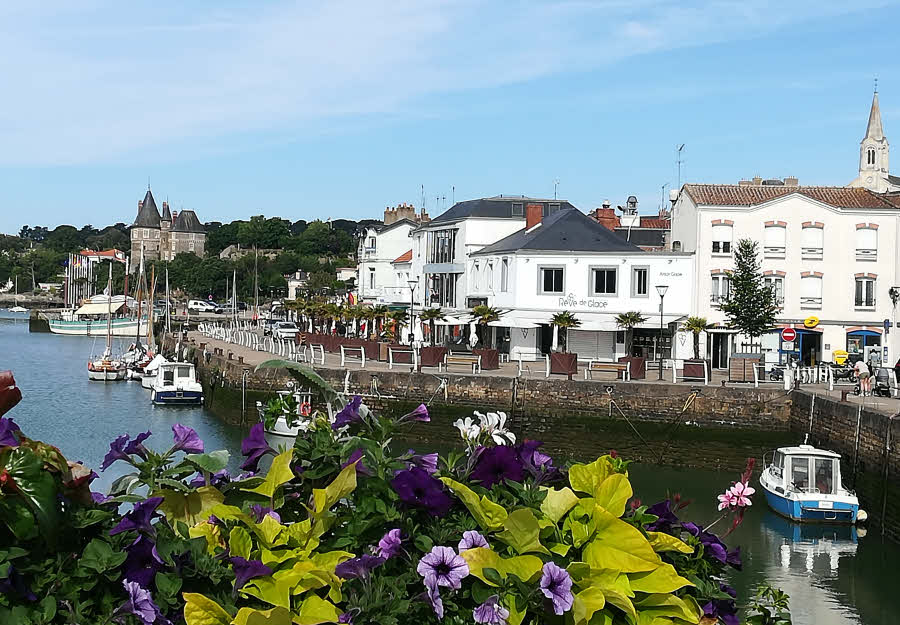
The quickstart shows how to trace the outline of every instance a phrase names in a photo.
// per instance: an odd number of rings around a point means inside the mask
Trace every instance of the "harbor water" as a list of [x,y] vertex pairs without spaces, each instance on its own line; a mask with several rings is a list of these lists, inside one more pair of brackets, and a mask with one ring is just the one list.
[[[102,351],[102,340],[28,332],[27,315],[0,312],[0,370],[12,369],[25,398],[10,414],[28,436],[56,444],[67,457],[98,469],[112,439],[123,433],[154,432],[148,444],[160,450],[171,445],[171,426],[178,422],[197,429],[208,450],[227,449],[232,453],[232,468],[237,466],[244,429],[225,425],[201,407],[154,407],[149,400],[149,393],[133,382],[101,383],[87,381],[86,364],[92,353]],[[900,622],[900,593],[896,593],[897,567],[900,562],[900,545],[880,539],[877,530],[868,533],[842,528],[791,525],[768,510],[759,492],[742,525],[726,541],[730,547],[741,546],[745,567],[730,578],[744,599],[757,584],[767,582],[786,591],[791,597],[792,614],[796,625],[894,625]],[[636,494],[648,505],[677,492],[692,503],[680,513],[681,517],[703,524],[717,518],[715,497],[738,476],[702,470],[633,465],[630,471]],[[117,463],[94,486],[101,491],[126,468]],[[595,450],[585,450],[585,455],[596,454]]]

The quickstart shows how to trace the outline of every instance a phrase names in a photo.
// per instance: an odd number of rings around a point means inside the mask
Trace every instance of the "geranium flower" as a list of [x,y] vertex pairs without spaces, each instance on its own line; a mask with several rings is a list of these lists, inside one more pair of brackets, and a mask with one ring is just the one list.
[[730,489],[717,496],[718,502],[719,500],[718,509],[719,511],[735,506],[736,499],[734,495]]
[[231,563],[235,576],[234,590],[236,591],[242,587],[250,580],[259,577],[269,576],[273,574],[272,569],[264,564],[259,560],[247,560],[241,557],[232,557],[228,559]]
[[495,484],[507,480],[521,482],[524,475],[524,467],[515,450],[509,447],[498,446],[498,447],[485,448],[481,454],[471,475],[472,479],[478,481],[486,488],[490,488]]
[[115,612],[116,615],[124,615],[128,614],[136,616],[141,623],[145,625],[153,625],[157,623],[169,623],[168,619],[163,616],[158,606],[154,603],[150,592],[135,582],[125,581],[124,584],[125,589],[128,594],[128,598]]
[[470,549],[481,547],[488,548],[490,547],[485,537],[477,531],[473,530],[468,530],[463,533],[463,536],[458,545],[458,551],[461,553]]
[[5,446],[15,447],[19,445],[20,442],[19,437],[21,435],[21,431],[18,425],[10,418],[0,417],[0,447]]
[[153,497],[134,504],[132,511],[126,513],[119,523],[108,533],[112,536],[123,532],[132,530],[146,533],[150,535],[155,535],[155,530],[151,525],[151,521],[156,515],[156,510],[163,501],[163,497]]
[[203,441],[199,437],[195,430],[189,427],[179,424],[175,424],[172,428],[174,435],[174,446],[172,451],[183,451],[186,453],[203,453],[204,449]]
[[567,571],[561,568],[553,562],[546,562],[543,567],[543,573],[540,582],[541,591],[552,603],[555,615],[562,615],[572,608],[574,601],[574,596],[571,590],[572,584],[572,580]]
[[447,512],[454,502],[445,491],[442,483],[431,476],[423,469],[414,467],[404,471],[399,471],[391,481],[391,485],[397,493],[401,500],[408,505],[424,508],[433,516],[441,516]]
[[270,516],[276,521],[281,523],[281,516],[270,507],[266,507],[259,504],[254,504],[249,507],[250,513],[256,523],[262,523],[262,522],[266,516]]
[[382,565],[386,560],[385,558],[366,554],[361,555],[361,556],[347,560],[339,564],[335,568],[335,574],[342,579],[366,579],[374,569]]
[[490,625],[506,625],[509,614],[509,610],[500,605],[498,595],[492,595],[480,605],[473,610],[473,618],[476,623]]
[[258,469],[258,465],[259,461],[264,455],[269,454],[275,455],[275,451],[266,443],[264,432],[264,424],[260,422],[254,425],[251,429],[247,437],[243,439],[241,446],[242,455],[247,458],[241,465],[241,469],[255,473]]
[[755,489],[744,482],[737,482],[728,490],[733,496],[733,505],[739,507],[744,507],[753,505],[749,497],[755,493]]
[[147,449],[142,445],[143,441],[150,437],[152,433],[150,431],[146,431],[137,435],[137,437],[126,445],[123,450],[125,454],[135,454],[145,460],[147,459]]
[[450,547],[442,546],[435,546],[429,553],[422,557],[417,566],[417,572],[425,578],[426,586],[431,579],[438,587],[442,586],[454,589],[459,589],[463,579],[469,575],[469,567],[465,560]]
[[334,422],[331,429],[336,430],[361,420],[360,409],[362,400],[361,396],[357,395],[336,415]]
[[397,555],[402,550],[402,534],[400,529],[396,528],[388,531],[379,541],[377,547],[377,555],[386,560]]
[[132,544],[125,548],[127,557],[123,565],[124,574],[123,580],[134,582],[145,588],[149,588],[155,579],[155,574],[165,567],[157,551],[155,543],[142,533]]
[[481,428],[484,432],[490,435],[494,442],[498,445],[510,445],[515,444],[516,438],[514,434],[506,429],[507,413],[501,412],[483,414],[476,411],[474,414],[479,417]]
[[123,434],[110,443],[110,449],[107,453],[101,465],[101,471],[105,471],[110,466],[117,460],[123,460],[130,463],[131,459],[129,455],[123,451],[129,439],[128,434]]
[[472,442],[477,441],[481,433],[481,427],[470,417],[465,417],[465,419],[459,419],[452,424],[460,431],[460,433],[462,438],[467,442]]

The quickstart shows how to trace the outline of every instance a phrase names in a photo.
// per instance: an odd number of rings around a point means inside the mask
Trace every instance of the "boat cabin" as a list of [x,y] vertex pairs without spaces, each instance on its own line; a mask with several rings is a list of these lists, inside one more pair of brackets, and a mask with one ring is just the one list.
[[160,363],[157,375],[157,384],[163,387],[176,387],[189,382],[195,382],[195,378],[194,365],[189,363]]
[[843,491],[840,469],[840,455],[834,452],[817,449],[809,445],[779,448],[775,453],[771,467],[772,475],[781,479],[785,490],[806,493],[835,495]]

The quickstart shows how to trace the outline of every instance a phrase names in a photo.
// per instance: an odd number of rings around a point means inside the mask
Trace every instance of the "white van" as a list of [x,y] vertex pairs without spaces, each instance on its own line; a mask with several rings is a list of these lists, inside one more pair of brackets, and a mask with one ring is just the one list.
[[224,310],[214,303],[202,300],[189,300],[187,308],[189,313],[221,314]]

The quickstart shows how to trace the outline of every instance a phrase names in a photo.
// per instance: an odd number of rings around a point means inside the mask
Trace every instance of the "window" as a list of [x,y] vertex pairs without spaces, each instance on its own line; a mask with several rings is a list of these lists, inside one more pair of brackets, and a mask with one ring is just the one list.
[[375,250],[376,248],[376,238],[374,237],[368,237],[367,249],[371,250]]
[[375,268],[369,268],[369,273],[368,288],[374,290],[375,288]]
[[809,481],[809,457],[791,457],[791,481],[792,485],[796,490],[803,491],[808,491],[810,486]]
[[875,308],[875,292],[876,282],[874,278],[866,277],[861,278],[856,278],[855,283],[855,306],[858,308]]
[[779,305],[783,305],[784,301],[784,278],[780,276],[768,276],[764,278],[764,283],[766,287],[773,290],[776,302]]
[[493,261],[490,261],[485,267],[485,290],[489,292],[493,292],[494,285],[493,284],[493,278],[494,274],[493,265]]
[[634,267],[632,271],[632,297],[648,297],[648,267]]
[[730,278],[725,274],[712,275],[711,288],[711,302],[716,303],[726,299],[730,293]]
[[785,254],[786,240],[786,227],[779,225],[767,225],[765,228],[765,240],[763,249],[764,257],[769,257],[784,258]]
[[823,247],[824,231],[822,227],[815,225],[805,225],[802,230],[801,235],[801,251],[803,259],[822,259],[823,255]]
[[429,255],[429,263],[450,263],[454,262],[454,257],[456,234],[456,229],[449,229],[436,231],[429,233],[429,244],[430,248]]
[[191,252],[195,251],[195,243],[193,240],[189,242],[189,251],[191,251]]
[[877,229],[870,226],[857,227],[856,234],[856,260],[873,261],[877,260]]
[[147,239],[149,238],[149,230],[147,229],[143,229],[142,232],[142,238]]
[[815,480],[815,485],[816,489],[819,494],[834,494],[834,461],[830,458],[814,458]]
[[456,281],[458,274],[442,273],[444,274],[432,274],[430,277],[430,287],[429,294],[430,304],[436,304],[442,306],[455,307]]
[[471,286],[472,290],[476,292],[480,290],[480,283],[479,266],[477,263],[473,263],[471,273]]
[[524,216],[524,203],[512,203],[511,212],[512,216]]
[[176,241],[173,239],[171,242],[171,250],[174,251],[176,250]]
[[803,275],[801,278],[801,308],[806,309],[821,309],[822,305],[822,280],[821,276],[811,275]]
[[507,258],[503,258],[501,264],[501,283],[500,288],[501,292],[508,292],[508,278],[509,264]]
[[545,294],[560,294],[564,292],[564,269],[560,267],[542,267],[540,270],[540,293]]
[[867,165],[874,165],[875,163],[875,149],[871,147],[867,149]]
[[733,227],[729,224],[715,224],[712,228],[712,253],[717,254],[730,254],[733,232]]
[[617,295],[617,268],[591,268],[591,274],[592,278],[591,283],[591,295]]

